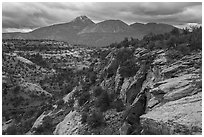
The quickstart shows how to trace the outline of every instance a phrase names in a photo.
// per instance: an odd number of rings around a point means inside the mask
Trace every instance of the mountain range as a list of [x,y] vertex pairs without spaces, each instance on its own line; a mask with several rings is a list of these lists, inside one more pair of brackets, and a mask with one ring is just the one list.
[[174,26],[166,24],[158,23],[149,23],[145,24],[139,23],[134,23],[129,25],[124,22],[120,20],[107,20],[97,23],[95,23],[90,19],[86,16],[79,16],[70,22],[66,23],[58,24],[53,25],[39,28],[27,33],[16,32],[12,33],[3,33],[2,36],[3,39],[46,39],[63,41],[68,42],[72,44],[79,44],[91,46],[96,47],[100,47],[107,46],[112,43],[121,41],[126,37],[131,37],[140,39],[145,35],[149,33],[161,34],[163,33],[170,32],[174,27]]

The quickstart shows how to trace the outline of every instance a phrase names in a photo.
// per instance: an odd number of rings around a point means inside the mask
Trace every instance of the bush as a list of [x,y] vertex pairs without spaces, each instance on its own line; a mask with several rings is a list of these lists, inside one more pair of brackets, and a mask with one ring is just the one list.
[[155,49],[164,49],[165,48],[165,44],[163,40],[159,40],[155,42]]
[[151,40],[147,46],[147,49],[152,50],[155,48],[155,43],[152,41]]
[[88,115],[86,114],[88,113],[83,112],[81,118],[81,120],[82,124],[86,122],[87,122]]
[[178,28],[175,28],[171,30],[173,31],[169,32],[173,35],[174,35],[178,36],[180,33]]
[[170,47],[175,48],[176,44],[177,44],[178,38],[176,36],[172,36],[167,40],[166,44],[167,48],[172,48]]
[[116,108],[116,111],[119,112],[123,111],[125,108],[125,107],[121,99],[119,99],[113,102],[113,107]]
[[22,104],[23,101],[24,103],[24,99],[21,95],[20,97],[15,97],[14,99],[13,106],[16,107]]
[[63,90],[63,94],[62,92],[63,95],[70,93],[73,89],[72,86],[68,85],[70,86],[65,86]]
[[14,94],[18,94],[20,90],[20,86],[16,86],[13,91]]
[[134,76],[139,69],[139,68],[135,63],[133,60],[128,60],[126,61],[122,64],[120,69],[119,72],[120,73],[122,77],[129,77]]
[[23,115],[24,118],[28,118],[32,116],[33,116],[33,114],[37,111],[35,110],[31,110],[33,109],[25,111],[25,113]]
[[120,48],[116,54],[116,60],[120,62],[121,63],[122,63],[129,59],[133,57],[133,50],[129,48],[121,48],[121,50]]
[[125,37],[123,41],[122,40],[118,46],[119,47],[127,47],[131,44],[130,43],[127,37]]
[[98,86],[94,88],[93,93],[94,96],[97,97],[101,95],[101,93],[105,92],[104,91],[101,86]]
[[199,27],[194,27],[196,28],[193,28],[192,34],[190,36],[190,40],[189,41],[191,50],[195,50],[199,49],[202,50],[202,27],[198,28]]
[[85,92],[80,96],[78,100],[79,106],[81,106],[90,99],[90,95],[88,91]]
[[7,135],[17,135],[17,129],[16,125],[11,125],[13,126],[8,127],[6,131]]
[[89,77],[92,84],[94,84],[96,82],[97,76],[95,72],[93,72],[89,74]]
[[105,90],[98,98],[95,102],[95,106],[100,108],[101,111],[104,112],[107,110],[108,110],[108,109],[110,105],[111,99],[110,99],[108,94]]
[[95,128],[101,126],[104,122],[104,118],[101,112],[95,111],[92,113],[91,114],[87,119],[87,121],[88,125],[89,125],[93,128]]
[[166,53],[166,55],[169,60],[178,59],[182,57],[182,54],[178,51],[174,49],[170,50]]
[[24,134],[24,133],[28,132],[33,125],[36,119],[34,118],[30,118],[22,122],[20,126],[19,125],[18,130],[20,134]]
[[73,107],[75,101],[72,97],[67,103],[68,107]]
[[187,44],[183,43],[185,44],[180,44],[175,48],[182,53],[184,55],[186,55],[190,53],[190,49]]
[[37,127],[32,128],[34,129],[32,130],[35,131],[35,134],[42,134],[40,133],[44,132],[44,130],[42,126],[38,126],[40,127],[35,128]]
[[61,107],[64,103],[64,100],[62,99],[59,100],[55,103],[59,106],[57,107]]
[[43,125],[42,123],[43,127],[48,129],[52,127],[52,118],[49,116],[45,116],[43,119]]
[[47,68],[49,67],[48,61],[47,63],[43,58],[41,54],[38,53],[36,54],[31,55],[28,59],[35,63],[36,64],[42,67]]

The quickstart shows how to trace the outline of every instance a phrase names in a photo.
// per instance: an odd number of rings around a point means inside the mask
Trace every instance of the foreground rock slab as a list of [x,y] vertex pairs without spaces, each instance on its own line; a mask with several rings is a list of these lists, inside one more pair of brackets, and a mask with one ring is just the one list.
[[202,120],[201,122],[202,116],[202,94],[200,91],[200,93],[190,96],[174,101],[169,102],[165,104],[160,107],[155,108],[154,111],[151,111],[141,116],[141,123],[144,128],[144,133],[147,134],[176,134],[202,134]]

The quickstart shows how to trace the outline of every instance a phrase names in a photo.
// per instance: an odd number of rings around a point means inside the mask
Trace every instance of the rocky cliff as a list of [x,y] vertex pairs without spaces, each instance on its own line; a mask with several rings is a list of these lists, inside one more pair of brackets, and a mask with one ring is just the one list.
[[[123,135],[130,134],[161,134],[165,135],[186,134],[202,134],[202,95],[201,62],[201,52],[192,53],[183,57],[178,60],[172,60],[168,58],[168,52],[164,50],[147,51],[146,49],[139,48],[134,51],[133,56],[138,59],[137,64],[139,67],[136,73],[128,77],[122,77],[120,69],[124,66],[119,61],[118,66],[114,59],[118,57],[111,57],[111,61],[108,62],[107,67],[103,70],[104,76],[101,85],[102,89],[101,92],[107,91],[110,98],[110,105],[105,101],[100,102],[103,107],[104,104],[106,111],[102,110],[95,104],[97,97],[93,96],[94,89],[90,87],[88,91],[81,89],[75,89],[64,98],[68,101],[74,94],[82,92],[90,92],[90,97],[80,107],[77,97],[74,95],[75,104],[74,110],[67,114],[62,121],[58,124],[53,132],[53,134],[113,134],[119,134]],[[101,121],[90,121],[94,119],[89,118],[95,111],[101,115],[102,119]],[[97,124],[92,127],[91,124]],[[119,103],[123,104],[121,107]],[[86,119],[83,117],[89,117]],[[117,71],[112,71],[113,69]]]

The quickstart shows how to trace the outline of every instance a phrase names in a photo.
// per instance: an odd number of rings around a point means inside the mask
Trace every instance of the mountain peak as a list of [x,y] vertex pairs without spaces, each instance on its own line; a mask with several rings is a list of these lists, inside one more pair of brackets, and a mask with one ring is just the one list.
[[76,22],[87,23],[94,23],[92,20],[87,17],[88,16],[83,15],[83,16],[76,17],[72,22]]
[[84,15],[85,16],[79,16],[74,19],[77,20],[83,20],[81,21],[89,19],[88,17]]

